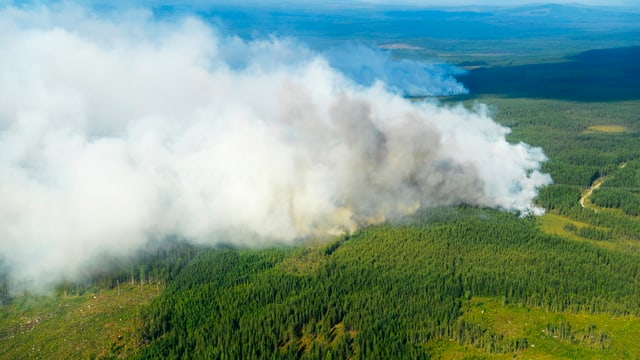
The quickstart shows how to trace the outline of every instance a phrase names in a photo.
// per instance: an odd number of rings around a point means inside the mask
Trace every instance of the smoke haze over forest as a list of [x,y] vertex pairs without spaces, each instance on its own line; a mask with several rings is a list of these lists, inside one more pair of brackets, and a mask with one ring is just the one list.
[[[395,61],[381,51],[362,48],[347,54],[323,55],[289,37],[269,37],[251,40],[220,33],[217,28],[193,16],[165,22],[140,9],[105,15],[72,5],[57,7],[6,7],[0,10],[0,254],[16,282],[47,287],[62,278],[79,279],[99,255],[127,256],[151,240],[175,235],[204,244],[228,243],[245,246],[292,242],[301,238],[337,234],[411,214],[422,207],[462,204],[491,207],[537,215],[544,211],[531,203],[539,188],[552,182],[549,176],[540,172],[540,165],[546,158],[541,149],[505,141],[509,130],[493,121],[485,106],[477,105],[474,111],[427,102],[410,102],[402,94],[437,96],[466,91],[453,77],[459,69],[445,65]],[[362,61],[377,61],[364,79],[340,64]],[[383,77],[389,68],[415,81],[392,83],[402,76]],[[231,233],[245,234],[237,237],[222,236]]]

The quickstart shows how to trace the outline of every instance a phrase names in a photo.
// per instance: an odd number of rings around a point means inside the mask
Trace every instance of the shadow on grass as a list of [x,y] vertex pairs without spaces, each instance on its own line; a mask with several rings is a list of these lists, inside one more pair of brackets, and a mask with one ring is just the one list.
[[495,94],[515,98],[546,98],[563,100],[591,102],[596,101],[616,101],[640,99],[640,47],[621,48],[586,51],[570,58],[566,62],[538,64],[508,67],[478,68],[458,78],[469,90],[472,95]]

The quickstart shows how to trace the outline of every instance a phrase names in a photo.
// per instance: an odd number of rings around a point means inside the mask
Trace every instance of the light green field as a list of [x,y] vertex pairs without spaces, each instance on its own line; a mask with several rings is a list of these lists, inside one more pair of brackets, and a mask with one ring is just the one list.
[[443,359],[611,359],[640,359],[640,322],[640,318],[635,316],[616,316],[608,314],[592,314],[561,312],[548,312],[543,309],[523,306],[519,304],[505,304],[498,298],[473,298],[463,306],[463,320],[477,325],[485,331],[503,337],[507,341],[511,339],[527,339],[527,346],[525,350],[506,352],[499,354],[489,353],[483,348],[475,346],[463,346],[454,341],[436,340],[430,345],[443,349],[439,356]]
[[560,215],[552,213],[547,213],[537,219],[541,227],[544,232],[552,235],[556,235],[573,240],[582,241],[601,246],[612,248],[613,246],[606,242],[600,242],[587,239],[579,236],[572,232],[565,229],[564,226],[567,224],[572,224],[579,228],[589,226],[588,224]]
[[86,293],[80,296],[18,296],[13,303],[0,308],[0,358],[5,359],[45,358],[50,359],[81,359],[110,357],[123,358],[134,353],[138,345],[135,330],[138,325],[138,309],[150,302],[162,289],[154,285],[142,287],[128,284],[115,289],[101,291],[97,293]]
[[592,125],[594,126],[590,126],[582,133],[584,134],[597,133],[624,133],[628,130],[623,126],[619,125]]
[[597,241],[581,237],[572,232],[565,229],[565,224],[572,224],[579,228],[591,226],[600,230],[608,230],[609,228],[590,225],[561,215],[552,213],[547,213],[537,219],[542,231],[548,234],[555,235],[576,241],[584,242],[611,250],[640,254],[640,242],[630,239],[615,239],[611,241]]

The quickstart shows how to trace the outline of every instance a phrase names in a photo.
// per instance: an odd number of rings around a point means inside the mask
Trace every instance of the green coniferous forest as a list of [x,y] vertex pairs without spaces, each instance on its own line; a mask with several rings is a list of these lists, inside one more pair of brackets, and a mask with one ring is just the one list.
[[[469,88],[469,94],[438,98],[442,106],[473,108],[475,103],[488,104],[493,119],[512,130],[506,139],[542,148],[549,160],[543,164],[543,171],[550,174],[554,183],[539,190],[535,203],[547,211],[543,216],[522,216],[518,213],[461,205],[421,209],[411,216],[332,237],[301,239],[293,245],[265,245],[261,247],[195,245],[179,236],[158,240],[132,257],[107,259],[108,266],[87,274],[85,281],[61,281],[52,292],[11,291],[7,266],[0,257],[0,359],[513,359],[640,359],[640,91],[637,83],[640,48],[628,45],[616,31],[603,40],[594,41],[588,34],[554,35],[553,42],[534,42],[540,49],[507,38],[491,41],[469,39],[453,44],[441,39],[433,42],[469,71],[457,78]],[[429,39],[407,39],[421,45]],[[622,48],[608,49],[609,40]],[[568,45],[559,50],[557,40]]]
[[[137,358],[408,358],[430,358],[433,354],[429,346],[434,340],[442,339],[482,349],[491,354],[520,353],[539,341],[539,333],[512,337],[464,318],[464,307],[476,297],[497,299],[503,307],[512,304],[553,313],[608,314],[612,316],[638,316],[640,309],[637,256],[543,233],[533,218],[524,219],[497,211],[466,208],[446,208],[423,213],[411,223],[372,227],[319,246],[262,250],[217,249],[202,251],[142,314],[141,340],[145,344]],[[607,332],[602,333],[606,340],[592,340],[606,354],[622,354],[622,350],[609,343]],[[567,326],[564,322],[551,322],[548,327]],[[587,347],[576,354],[587,354],[593,347]],[[549,330],[544,337],[551,338],[556,330]]]

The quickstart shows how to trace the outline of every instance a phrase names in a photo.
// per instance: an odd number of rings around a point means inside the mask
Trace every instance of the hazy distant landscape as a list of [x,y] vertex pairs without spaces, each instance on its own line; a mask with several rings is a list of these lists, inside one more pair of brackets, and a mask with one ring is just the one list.
[[427,8],[362,4],[327,9],[313,5],[255,6],[149,3],[142,7],[94,3],[83,8],[70,4],[41,7],[26,3],[2,6],[0,15],[0,161],[0,358],[275,359],[634,359],[640,357],[640,51],[640,8],[549,4],[520,6]]

